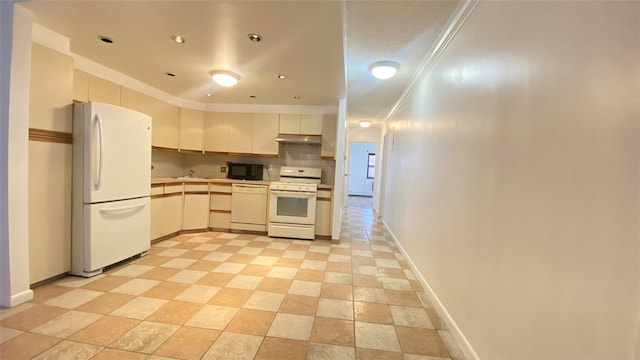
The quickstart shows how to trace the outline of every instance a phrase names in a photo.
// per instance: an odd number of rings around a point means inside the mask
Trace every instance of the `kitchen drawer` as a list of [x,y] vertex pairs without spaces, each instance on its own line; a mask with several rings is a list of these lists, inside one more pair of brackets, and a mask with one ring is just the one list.
[[181,184],[171,185],[165,184],[164,189],[164,194],[182,193],[183,189],[183,185]]
[[230,183],[211,183],[210,186],[210,190],[213,194],[213,192],[222,193],[229,193],[229,195],[232,191],[232,184]]
[[317,198],[331,199],[331,193],[333,193],[329,190],[318,190],[317,193]]
[[186,183],[184,186],[185,188],[185,192],[208,192],[209,188],[208,184],[201,183],[195,184]]
[[160,195],[164,193],[164,185],[162,184],[158,184],[156,185],[152,185],[151,188],[150,195],[152,196],[156,195]]

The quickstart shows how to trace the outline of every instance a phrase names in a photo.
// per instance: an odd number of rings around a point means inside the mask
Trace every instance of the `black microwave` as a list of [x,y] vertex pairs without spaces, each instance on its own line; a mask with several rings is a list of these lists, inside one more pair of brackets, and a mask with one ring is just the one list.
[[233,163],[229,162],[227,165],[227,178],[231,179],[250,180],[263,180],[263,165],[259,164],[253,164]]

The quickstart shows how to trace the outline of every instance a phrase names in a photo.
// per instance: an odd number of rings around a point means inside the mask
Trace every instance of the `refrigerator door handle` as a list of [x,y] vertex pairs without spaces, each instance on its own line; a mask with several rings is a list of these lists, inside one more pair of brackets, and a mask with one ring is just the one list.
[[109,213],[118,212],[136,209],[145,207],[147,203],[140,203],[142,204],[138,204],[132,205],[119,207],[100,209],[99,212],[102,213]]
[[102,121],[97,113],[95,116],[95,122],[97,123],[98,135],[98,147],[95,152],[96,160],[95,158],[96,164],[96,170],[94,186],[95,190],[99,190],[101,186],[102,178],[102,167],[103,163],[102,159],[103,149],[103,134]]

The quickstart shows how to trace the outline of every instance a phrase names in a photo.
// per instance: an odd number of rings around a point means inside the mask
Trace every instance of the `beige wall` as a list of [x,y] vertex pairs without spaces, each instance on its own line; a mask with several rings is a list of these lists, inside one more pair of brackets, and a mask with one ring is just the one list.
[[384,219],[481,359],[588,359],[592,358],[627,359],[633,357],[639,316],[640,122],[640,2],[480,2],[430,72],[415,88],[388,124],[391,138]]

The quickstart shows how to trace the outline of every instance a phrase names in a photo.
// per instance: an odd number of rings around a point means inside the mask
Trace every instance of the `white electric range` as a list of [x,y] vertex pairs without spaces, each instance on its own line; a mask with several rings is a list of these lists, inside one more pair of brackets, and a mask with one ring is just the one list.
[[322,170],[318,168],[292,167],[280,167],[280,181],[270,183],[269,198],[269,220],[268,235],[274,237],[283,237],[314,240],[315,236],[317,186],[321,181]]

